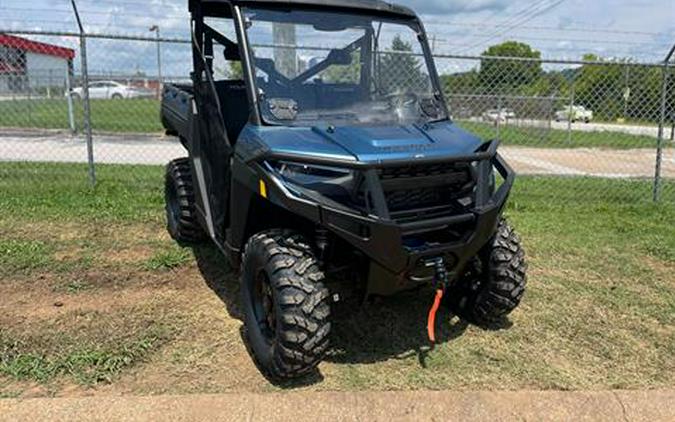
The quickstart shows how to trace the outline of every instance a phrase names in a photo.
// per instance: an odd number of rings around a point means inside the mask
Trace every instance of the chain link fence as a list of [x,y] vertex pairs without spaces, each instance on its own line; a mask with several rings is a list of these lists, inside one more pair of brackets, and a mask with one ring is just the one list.
[[[461,127],[486,139],[501,139],[503,154],[522,177],[535,177],[551,185],[550,198],[563,200],[581,192],[625,202],[647,200],[675,201],[675,85],[672,54],[662,63],[638,63],[630,61],[573,61],[436,55],[436,65],[453,120]],[[26,31],[0,34],[0,159],[3,177],[32,178],[37,167],[54,177],[72,177],[86,181],[86,168],[93,183],[96,167],[117,165],[123,173],[145,166],[159,166],[186,153],[175,138],[165,137],[159,115],[162,84],[189,82],[190,41],[172,39]],[[408,86],[411,92],[422,92],[419,74],[425,70],[417,53],[392,45],[378,59],[383,72],[394,86]],[[325,79],[355,78],[359,71],[347,66],[341,70],[318,76]],[[557,179],[574,178],[573,190],[560,191]],[[300,45],[293,50],[305,61],[297,66],[309,66],[311,60]],[[88,81],[90,114],[87,118],[84,84]],[[223,66],[220,73],[229,74],[237,70]],[[129,63],[137,63],[137,69],[129,69]]]
[[[577,191],[597,189],[596,179],[614,180],[616,186],[634,181],[652,181],[651,187],[643,183],[641,187],[643,197],[674,201],[675,153],[673,139],[675,91],[669,78],[671,65],[608,61],[557,61],[483,57],[439,56],[437,60],[439,69],[455,69],[441,73],[446,96],[457,124],[487,139],[496,138],[503,142],[505,154],[520,174],[578,178]],[[628,189],[622,189],[626,200],[638,199]],[[603,190],[592,193],[600,195],[609,193]],[[659,154],[662,158],[660,167],[656,164]],[[553,198],[561,193],[551,192]]]

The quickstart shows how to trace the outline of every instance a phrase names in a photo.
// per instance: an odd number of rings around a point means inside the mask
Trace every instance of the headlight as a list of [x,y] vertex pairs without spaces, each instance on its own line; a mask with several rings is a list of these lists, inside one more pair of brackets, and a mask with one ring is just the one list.
[[273,171],[277,176],[291,188],[295,186],[318,193],[339,202],[343,203],[352,197],[356,187],[357,179],[354,172],[348,169],[327,166],[313,165],[283,161],[267,162],[269,169]]

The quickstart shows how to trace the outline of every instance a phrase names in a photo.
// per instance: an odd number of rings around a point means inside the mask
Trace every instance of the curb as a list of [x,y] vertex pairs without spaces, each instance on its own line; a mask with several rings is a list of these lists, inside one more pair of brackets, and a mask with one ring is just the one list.
[[651,391],[600,391],[578,392],[538,391],[499,392],[423,392],[303,393],[239,394],[137,397],[128,396],[43,399],[16,399],[0,400],[0,421],[46,420],[53,421],[115,421],[160,420],[183,421],[218,420],[229,421],[252,420],[335,421],[381,421],[421,420],[463,421],[467,420],[490,421],[532,420],[537,421],[675,421],[675,390],[655,390]]

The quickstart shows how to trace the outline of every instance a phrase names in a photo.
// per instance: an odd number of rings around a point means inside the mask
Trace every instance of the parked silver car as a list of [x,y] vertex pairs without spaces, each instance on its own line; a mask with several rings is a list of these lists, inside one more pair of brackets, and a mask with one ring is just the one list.
[[[115,81],[98,81],[89,83],[89,97],[92,99],[123,99],[146,98],[150,98],[155,95],[155,91],[123,84]],[[84,98],[83,87],[77,87],[71,90],[71,95],[75,98]]]
[[567,106],[560,110],[555,113],[555,119],[557,122],[570,120],[573,123],[578,121],[588,123],[593,120],[593,111],[585,108],[586,107],[573,105],[574,106]]
[[483,113],[482,117],[484,121],[494,123],[505,123],[511,120],[517,118],[515,113],[512,109],[504,108],[499,109],[490,109]]

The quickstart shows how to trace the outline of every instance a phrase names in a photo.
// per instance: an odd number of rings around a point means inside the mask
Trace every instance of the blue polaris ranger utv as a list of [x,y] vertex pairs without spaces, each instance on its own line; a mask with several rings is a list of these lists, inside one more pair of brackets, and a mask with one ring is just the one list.
[[515,175],[497,152],[498,141],[483,141],[452,123],[423,26],[412,10],[377,0],[190,0],[193,61],[192,84],[164,86],[161,118],[168,133],[179,137],[189,155],[168,164],[165,185],[168,231],[182,245],[212,240],[241,274],[241,297],[247,345],[259,369],[272,380],[283,380],[312,372],[329,348],[331,309],[346,301],[358,301],[426,286],[437,292],[426,323],[430,339],[434,342],[434,317],[439,305],[449,306],[453,313],[480,325],[502,319],[518,305],[524,293],[526,262],[518,237],[501,216]]

